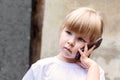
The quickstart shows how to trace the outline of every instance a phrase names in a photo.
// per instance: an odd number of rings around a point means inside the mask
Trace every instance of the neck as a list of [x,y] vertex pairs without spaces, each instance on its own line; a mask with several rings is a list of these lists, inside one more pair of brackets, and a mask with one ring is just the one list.
[[76,60],[75,59],[67,58],[60,54],[59,55],[58,53],[57,58],[65,62],[72,63],[76,63]]

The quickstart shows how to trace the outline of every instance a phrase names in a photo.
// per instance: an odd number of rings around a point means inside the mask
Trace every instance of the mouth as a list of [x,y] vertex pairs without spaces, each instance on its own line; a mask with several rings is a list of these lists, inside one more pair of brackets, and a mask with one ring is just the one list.
[[64,48],[64,49],[71,53],[73,52],[69,49],[70,48],[65,47]]

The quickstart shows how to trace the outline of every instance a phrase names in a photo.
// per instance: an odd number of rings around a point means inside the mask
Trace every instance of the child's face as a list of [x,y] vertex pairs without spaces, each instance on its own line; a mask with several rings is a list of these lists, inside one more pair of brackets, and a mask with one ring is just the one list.
[[[64,58],[68,58],[71,59],[75,58],[76,52],[77,54],[78,49],[82,48],[86,45],[84,44],[87,43],[89,44],[89,36],[82,35],[75,32],[68,30],[70,29],[64,28],[61,32],[59,44],[60,49],[60,53],[62,54]],[[86,37],[83,37],[84,36]]]

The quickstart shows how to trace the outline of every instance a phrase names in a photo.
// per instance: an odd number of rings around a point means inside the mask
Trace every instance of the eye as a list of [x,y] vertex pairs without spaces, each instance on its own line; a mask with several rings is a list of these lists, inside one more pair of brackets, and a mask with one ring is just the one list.
[[87,42],[81,37],[79,37],[78,40],[82,42]]
[[65,32],[70,35],[72,35],[72,33],[70,31],[66,30]]

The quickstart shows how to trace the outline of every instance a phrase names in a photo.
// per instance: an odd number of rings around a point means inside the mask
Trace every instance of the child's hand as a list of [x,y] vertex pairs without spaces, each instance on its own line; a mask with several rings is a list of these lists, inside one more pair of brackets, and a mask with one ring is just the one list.
[[84,68],[85,68],[89,69],[92,65],[97,66],[97,63],[91,59],[89,58],[88,57],[94,49],[96,47],[94,46],[88,50],[87,44],[86,42],[85,47],[83,52],[80,48],[78,51],[80,52],[81,58],[80,56],[80,61],[76,63],[80,65]]

